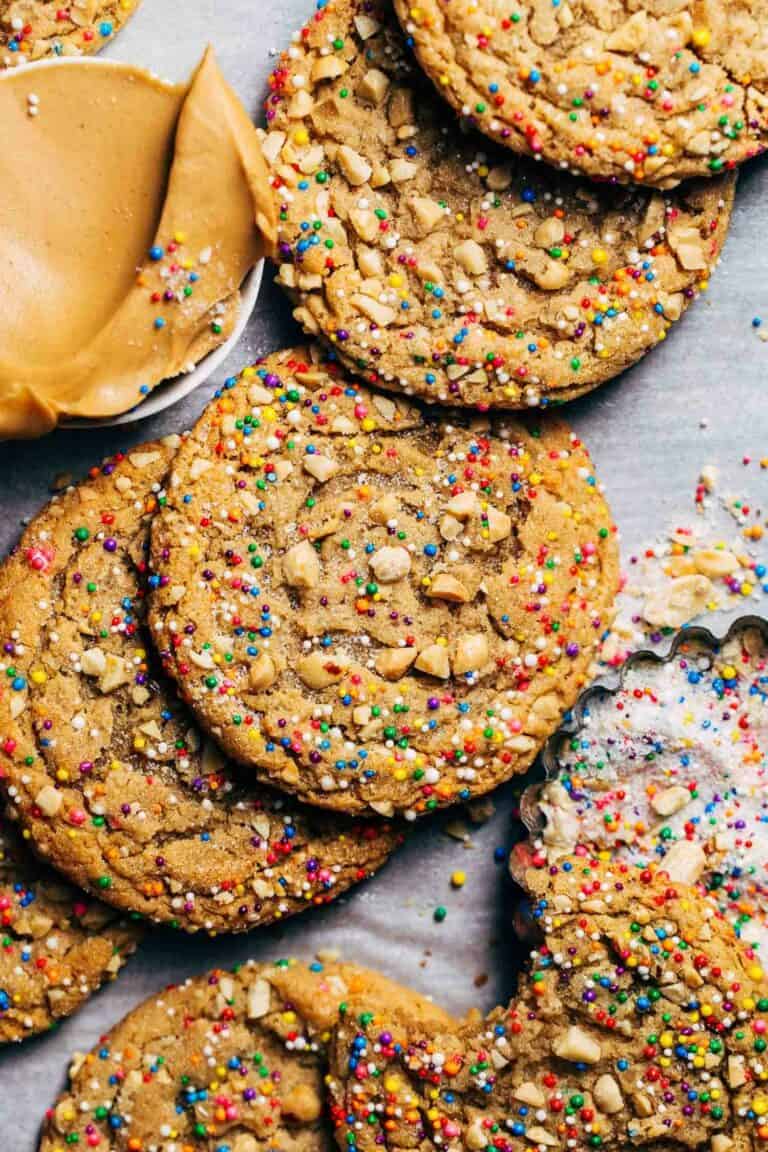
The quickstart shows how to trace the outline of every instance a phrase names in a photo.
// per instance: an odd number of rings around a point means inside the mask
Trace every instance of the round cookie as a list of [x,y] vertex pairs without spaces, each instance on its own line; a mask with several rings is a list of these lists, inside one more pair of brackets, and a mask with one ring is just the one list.
[[19,1041],[53,1027],[57,1021],[75,1012],[106,980],[114,979],[141,938],[143,929],[120,919],[113,911],[72,888],[50,869],[35,858],[12,823],[0,816],[0,933],[3,941],[0,950],[0,1044]]
[[325,903],[379,868],[400,839],[398,830],[387,825],[362,824],[304,810],[237,773],[212,743],[201,738],[191,717],[155,663],[145,623],[144,580],[149,520],[165,499],[162,481],[180,438],[133,449],[92,470],[88,480],[54,500],[29,526],[19,546],[0,571],[0,774],[16,814],[41,853],[71,879],[116,906],[191,931],[240,931]]
[[509,148],[598,179],[635,182],[670,189],[682,179],[721,173],[764,151],[768,138],[768,6],[765,0],[629,0],[605,4],[524,0],[506,5],[490,0],[394,0],[395,8],[423,68],[453,107],[490,137]]
[[39,1152],[65,1152],[74,1144],[107,1152],[150,1149],[177,1150],[196,1148],[232,1152],[331,1152],[332,1138],[324,1107],[325,1044],[331,1026],[360,1003],[387,1006],[399,1018],[412,1020],[417,1027],[451,1027],[451,1018],[428,1001],[374,973],[348,965],[300,965],[283,961],[273,966],[248,963],[233,972],[216,971],[150,998],[118,1024],[89,1055],[76,1056],[70,1069],[69,1087],[46,1117]]
[[70,0],[65,6],[54,0],[0,0],[0,69],[17,66],[48,57],[70,57],[96,53],[109,42],[138,7],[140,0]]
[[593,186],[500,149],[459,126],[415,66],[389,1],[333,0],[320,7],[283,57],[272,78],[264,143],[278,209],[278,280],[295,304],[295,316],[307,331],[330,341],[348,366],[368,382],[440,402],[477,407],[524,408],[573,398],[618,374],[655,345],[705,284],[725,238],[733,200],[733,178],[689,184],[667,196],[639,188]]
[[768,1023],[768,990],[762,968],[720,919],[714,906],[661,872],[635,870],[626,865],[603,867],[576,857],[539,878],[536,911],[543,934],[511,1004],[456,1032],[391,1028],[386,1013],[341,1021],[336,1030],[329,1082],[339,1148],[356,1152],[375,1152],[379,1147],[511,1152],[523,1147],[560,1150],[695,1149],[705,1152],[751,1152],[768,1136],[765,1052]]
[[563,422],[490,419],[415,405],[359,387],[315,348],[279,352],[227,381],[180,450],[170,475],[168,499],[152,529],[152,557],[156,576],[150,614],[156,647],[202,724],[232,757],[313,804],[345,811],[414,816],[486,792],[526,768],[587,680],[596,645],[610,618],[619,575],[614,529],[587,450]]

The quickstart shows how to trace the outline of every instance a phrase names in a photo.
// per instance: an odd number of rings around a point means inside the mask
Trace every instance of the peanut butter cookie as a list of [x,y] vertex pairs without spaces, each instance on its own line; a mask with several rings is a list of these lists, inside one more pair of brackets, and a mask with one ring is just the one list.
[[144,619],[149,521],[165,500],[163,478],[179,442],[178,437],[135,449],[92,470],[89,479],[57,498],[31,523],[19,546],[0,572],[0,773],[15,814],[38,850],[70,879],[116,906],[188,930],[243,931],[328,901],[377,870],[400,839],[396,829],[306,811],[239,775],[210,741],[201,738],[192,719],[155,663]]
[[595,178],[669,188],[686,178],[719,174],[764,151],[768,138],[768,4],[763,0],[587,0],[526,0],[505,4],[487,0],[394,0],[396,11],[424,69],[453,107],[489,136],[509,148]]
[[588,678],[595,647],[610,618],[619,576],[614,528],[587,450],[563,422],[502,420],[419,406],[360,387],[315,347],[277,353],[226,382],[180,450],[152,536],[153,586],[150,617],[157,649],[203,726],[239,762],[253,766],[258,775],[314,804],[342,811],[414,816],[486,792],[526,768]]
[[66,3],[50,0],[0,0],[0,69],[17,66],[48,57],[73,57],[97,52],[109,42],[138,7],[140,0],[70,0]]
[[666,196],[640,188],[598,186],[513,155],[461,127],[418,71],[389,1],[333,0],[321,6],[282,58],[272,78],[264,143],[279,215],[279,283],[287,290],[303,329],[330,342],[347,366],[367,382],[442,403],[476,407],[524,408],[571,399],[620,373],[661,340],[707,281],[725,239],[733,198],[732,177],[689,184]]
[[331,1026],[360,1005],[382,1007],[421,1028],[452,1027],[451,1018],[427,1000],[375,974],[343,964],[301,964],[282,960],[273,966],[248,963],[231,973],[216,971],[151,998],[120,1022],[89,1055],[76,1055],[70,1069],[69,1088],[47,1116],[39,1152],[63,1152],[72,1145],[97,1148],[101,1152],[122,1152],[126,1149],[206,1149],[231,1152],[330,1152],[333,1142],[324,1104],[325,1048]]
[[339,1148],[356,1152],[414,1148],[509,1152],[522,1147],[577,1152],[598,1148],[611,1152],[636,1147],[657,1152],[684,1149],[711,1152],[746,1152],[759,1147],[768,1133],[765,1053],[768,1024],[768,989],[761,966],[719,917],[714,906],[661,872],[599,865],[589,858],[575,858],[541,875],[535,909],[543,935],[511,1004],[456,1032],[420,1032],[390,1023],[386,1013],[342,1020],[336,1030],[329,1083]]
[[17,828],[0,815],[0,928],[3,942],[0,951],[0,1043],[19,1041],[50,1028],[59,1020],[75,1012],[106,980],[115,978],[143,934],[140,926],[120,919],[113,910],[74,889],[33,856]]

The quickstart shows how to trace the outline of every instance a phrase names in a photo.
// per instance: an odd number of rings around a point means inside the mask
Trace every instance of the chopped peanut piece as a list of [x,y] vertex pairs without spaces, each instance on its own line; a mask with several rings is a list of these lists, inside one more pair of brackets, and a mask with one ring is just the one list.
[[335,475],[338,471],[340,466],[337,462],[330,458],[321,454],[306,455],[303,459],[303,469],[320,482],[325,483]]
[[277,669],[270,655],[262,652],[251,664],[249,670],[249,686],[257,692],[270,686],[277,679]]
[[454,672],[458,675],[462,675],[468,672],[480,670],[486,663],[489,655],[489,647],[487,639],[483,633],[462,635],[457,642],[455,655],[453,661]]
[[598,1063],[602,1054],[601,1046],[592,1036],[577,1025],[573,1025],[562,1035],[556,1039],[552,1046],[554,1054],[561,1059],[577,1063],[594,1064]]
[[450,667],[448,653],[445,646],[438,644],[433,644],[424,649],[418,656],[414,666],[421,671],[437,678],[446,679],[450,676]]
[[411,557],[407,549],[398,546],[381,548],[371,556],[369,563],[379,581],[386,584],[396,582],[404,578],[411,571]]
[[360,97],[369,102],[377,105],[383,102],[388,92],[390,81],[386,74],[380,70],[373,68],[366,73],[357,90]]
[[318,689],[326,688],[343,679],[349,666],[348,662],[344,657],[332,656],[320,651],[313,651],[312,653],[299,659],[295,668],[300,678],[308,687]]
[[353,187],[365,184],[370,178],[372,174],[372,167],[355,151],[346,145],[341,145],[337,153],[337,159],[346,178]]
[[454,249],[454,256],[465,272],[472,275],[479,276],[487,272],[487,260],[483,249],[475,240],[468,239]]
[[391,680],[399,680],[414,662],[418,654],[415,648],[384,649],[377,658],[375,666],[378,673],[386,679]]
[[428,597],[445,600],[451,603],[466,603],[470,601],[471,595],[465,586],[458,580],[449,574],[441,573],[433,578],[427,590]]
[[286,581],[291,586],[309,589],[317,586],[320,580],[321,570],[320,560],[316,550],[308,540],[304,540],[290,548],[283,558],[283,569]]

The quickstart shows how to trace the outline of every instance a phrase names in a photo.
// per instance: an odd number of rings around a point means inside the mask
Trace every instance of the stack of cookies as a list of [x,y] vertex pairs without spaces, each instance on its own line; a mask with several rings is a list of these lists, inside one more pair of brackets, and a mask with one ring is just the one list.
[[[0,574],[0,641],[3,645],[0,756],[11,824],[68,880],[127,916],[212,934],[247,930],[330,900],[375,871],[398,844],[408,823],[436,808],[476,798],[527,768],[589,679],[596,647],[609,621],[619,575],[615,531],[586,449],[561,421],[502,418],[427,407],[362,386],[317,345],[274,354],[225,382],[189,436],[170,436],[104,462],[34,519]],[[48,1021],[28,1012],[30,972],[40,982],[37,952],[9,953],[3,1019],[19,1038]],[[76,894],[39,933],[25,927],[34,885],[16,889],[9,878],[8,917],[22,939],[85,927]],[[50,1020],[73,1005],[53,992],[73,981],[72,971],[51,962],[47,991]]]

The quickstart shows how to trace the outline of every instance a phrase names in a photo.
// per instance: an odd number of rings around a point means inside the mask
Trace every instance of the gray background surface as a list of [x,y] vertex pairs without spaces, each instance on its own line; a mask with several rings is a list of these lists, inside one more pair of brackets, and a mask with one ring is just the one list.
[[[55,1033],[0,1054],[0,1146],[4,1152],[33,1152],[41,1116],[63,1082],[71,1052],[91,1047],[108,1027],[154,990],[215,965],[230,965],[251,955],[266,961],[280,955],[311,956],[318,948],[338,948],[348,960],[378,967],[461,1012],[476,1004],[487,1008],[511,991],[517,949],[508,923],[512,892],[503,867],[494,863],[494,847],[511,843],[514,796],[510,786],[495,796],[496,815],[472,834],[469,848],[442,833],[446,817],[419,827],[409,843],[378,877],[333,906],[250,936],[207,940],[158,930],[116,981]],[[692,492],[701,466],[712,461],[723,468],[724,485],[768,498],[768,472],[742,465],[742,456],[768,456],[768,349],[751,328],[752,317],[763,312],[768,326],[768,164],[757,162],[742,174],[731,234],[709,294],[694,307],[663,344],[624,377],[570,407],[568,415],[592,451],[620,527],[625,558],[683,510],[690,513]],[[311,0],[144,0],[140,10],[108,50],[108,55],[139,63],[174,81],[186,77],[209,40],[215,45],[226,74],[256,118],[274,56],[313,9]],[[0,546],[5,550],[18,535],[20,522],[46,501],[53,476],[64,471],[76,475],[106,453],[191,424],[213,389],[213,381],[155,420],[111,432],[61,432],[33,444],[3,444],[0,450]],[[289,309],[268,276],[248,330],[216,380],[297,336]],[[459,893],[450,889],[452,870],[465,869],[468,883]],[[436,905],[445,904],[448,918],[440,925],[432,917]]]

